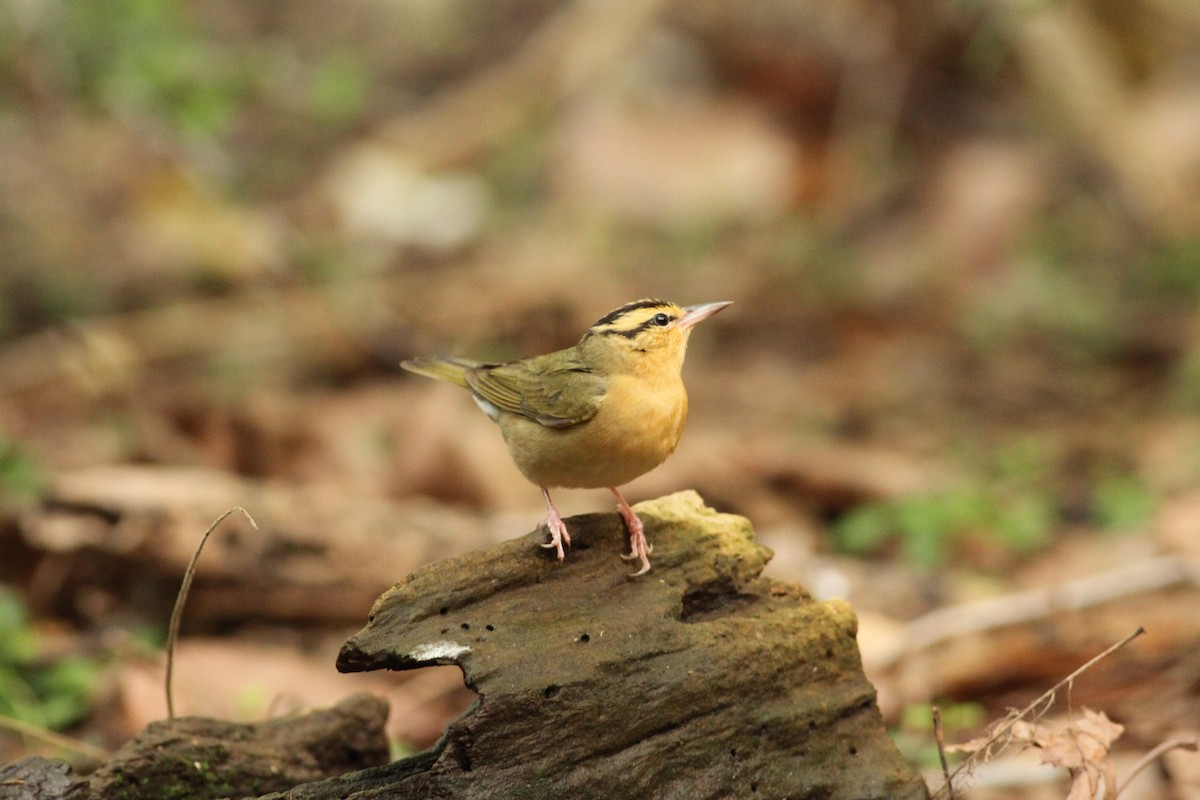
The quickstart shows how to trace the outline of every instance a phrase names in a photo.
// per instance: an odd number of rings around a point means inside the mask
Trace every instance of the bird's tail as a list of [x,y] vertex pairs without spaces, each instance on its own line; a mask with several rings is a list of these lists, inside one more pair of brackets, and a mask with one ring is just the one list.
[[468,386],[466,375],[468,370],[478,366],[478,362],[462,359],[447,357],[435,357],[431,358],[418,358],[402,361],[401,366],[410,372],[445,381],[464,387]]

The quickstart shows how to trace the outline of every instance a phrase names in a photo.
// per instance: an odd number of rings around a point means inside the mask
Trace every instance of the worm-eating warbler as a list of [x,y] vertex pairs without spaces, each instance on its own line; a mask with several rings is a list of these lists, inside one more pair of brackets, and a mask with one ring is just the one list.
[[550,487],[608,488],[614,496],[631,538],[631,552],[622,558],[640,560],[639,576],[650,569],[643,525],[617,488],[661,464],[676,448],[687,416],[687,395],[680,375],[692,326],[731,304],[727,301],[684,307],[651,298],[625,304],[600,318],[573,347],[535,357],[502,363],[487,363],[449,357],[422,358],[402,361],[404,369],[468,388],[481,409],[499,425],[513,460],[524,476],[540,487],[547,505],[547,525],[552,540],[543,546],[555,548],[560,561],[571,538],[551,499]]

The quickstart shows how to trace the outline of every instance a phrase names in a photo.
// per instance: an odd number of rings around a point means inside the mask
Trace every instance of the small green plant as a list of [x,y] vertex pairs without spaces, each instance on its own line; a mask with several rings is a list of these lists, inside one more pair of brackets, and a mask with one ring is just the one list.
[[904,559],[930,569],[943,562],[958,542],[972,537],[989,539],[1018,554],[1031,552],[1046,540],[1059,518],[1059,509],[1047,484],[1048,463],[1042,448],[1034,440],[1023,440],[998,451],[982,476],[942,490],[865,504],[854,509],[835,522],[833,529],[836,541],[844,551],[859,554],[872,553],[896,542]]
[[16,592],[0,585],[0,714],[50,730],[61,730],[77,722],[87,714],[92,690],[97,680],[99,669],[94,661],[85,657],[69,656],[50,661],[43,659],[37,632]]
[[0,436],[0,506],[7,504],[22,504],[30,502],[40,495],[44,482],[43,474],[37,463],[17,443]]
[[1195,412],[1200,411],[1200,346],[1194,346],[1179,358],[1173,370],[1170,392],[1170,400],[1172,405],[1179,410],[1187,412]]
[[1136,297],[1180,305],[1188,309],[1200,295],[1200,237],[1190,237],[1165,242],[1145,255],[1140,266],[1130,272],[1130,288]]
[[[907,705],[903,710],[899,724],[891,733],[892,739],[908,760],[926,769],[933,770],[939,767],[939,758],[934,735],[933,707],[926,703]],[[967,732],[979,729],[987,722],[987,711],[981,704],[973,702],[951,703],[938,706],[943,734],[950,741],[958,740]]]
[[[833,527],[836,543],[847,552],[867,555],[895,545],[907,561],[928,568],[942,564],[958,544],[971,540],[998,544],[1015,556],[1032,552],[1045,543],[1062,516],[1049,453],[1041,441],[1029,437],[997,449],[979,476],[937,491],[863,504],[836,521]],[[1137,476],[1117,468],[1098,468],[1089,480],[1090,521],[1101,530],[1121,531],[1143,526],[1155,512],[1156,497]]]
[[355,53],[340,51],[328,55],[313,68],[308,87],[308,98],[311,112],[315,118],[332,125],[339,125],[351,122],[361,114],[365,106],[369,80],[364,62]]
[[1106,472],[1097,479],[1092,488],[1092,517],[1095,523],[1103,529],[1118,531],[1135,529],[1146,524],[1154,513],[1156,502],[1152,492],[1136,476],[1118,472]]
[[481,163],[480,168],[492,194],[493,204],[491,222],[501,228],[517,224],[544,200],[550,171],[551,138],[553,118],[546,112],[538,112],[530,124],[503,137],[498,141],[489,158]]
[[1010,496],[993,490],[983,483],[973,483],[942,491],[868,504],[851,511],[834,524],[834,534],[839,546],[848,552],[859,554],[875,552],[896,541],[905,560],[927,568],[935,567],[944,561],[957,541],[971,537],[991,537],[1016,554],[1029,552],[1044,542],[1057,519],[1057,509],[1049,497],[1037,491],[1017,493]]

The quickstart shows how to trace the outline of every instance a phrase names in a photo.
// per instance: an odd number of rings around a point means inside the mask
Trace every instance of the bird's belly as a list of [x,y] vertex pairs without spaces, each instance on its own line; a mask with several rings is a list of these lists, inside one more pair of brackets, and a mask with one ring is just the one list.
[[658,466],[675,450],[686,420],[687,400],[682,388],[668,393],[643,391],[635,385],[623,386],[618,384],[610,389],[609,395],[595,416],[580,424],[567,428],[549,428],[522,417],[506,414],[498,420],[514,461],[525,476],[539,486],[552,487],[592,488],[620,486]]

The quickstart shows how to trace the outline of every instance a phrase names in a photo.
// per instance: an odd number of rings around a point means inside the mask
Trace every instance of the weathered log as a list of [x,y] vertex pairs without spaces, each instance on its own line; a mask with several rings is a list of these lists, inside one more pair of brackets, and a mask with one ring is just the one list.
[[4,800],[63,800],[73,785],[69,764],[61,760],[31,756],[0,765],[0,797]]
[[378,599],[365,628],[345,644],[337,662],[342,671],[417,668],[433,664],[458,664],[478,699],[427,753],[352,775],[299,787],[271,799],[393,798],[759,798],[891,800],[928,797],[924,783],[888,740],[871,687],[863,675],[855,639],[856,619],[846,602],[815,602],[802,589],[760,576],[770,552],[755,543],[749,521],[706,508],[696,493],[684,492],[638,506],[654,549],[652,572],[634,579],[618,555],[627,536],[617,514],[595,514],[569,519],[573,545],[564,563],[557,563],[535,534],[421,568]]
[[386,702],[367,694],[357,694],[328,709],[300,712],[260,723],[244,724],[191,716],[152,724],[88,776],[71,776],[64,762],[34,757],[0,766],[0,798],[26,800],[163,800],[167,798],[205,799],[249,796],[279,790],[386,763],[390,753],[384,726],[388,711]]

